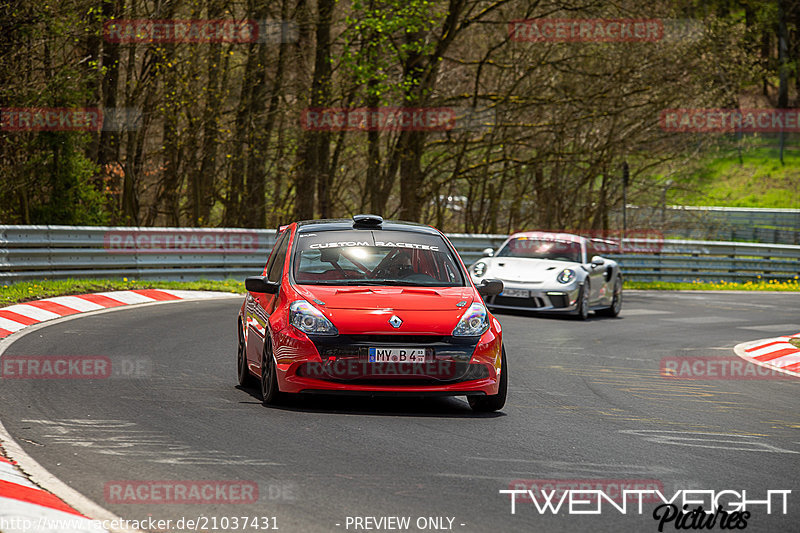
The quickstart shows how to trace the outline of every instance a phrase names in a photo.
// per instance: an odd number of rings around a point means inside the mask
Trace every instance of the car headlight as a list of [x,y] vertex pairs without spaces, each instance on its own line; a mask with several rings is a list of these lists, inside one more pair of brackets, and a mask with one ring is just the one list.
[[473,303],[465,312],[460,319],[452,334],[454,336],[478,336],[483,334],[489,329],[488,314],[483,304],[477,303]]
[[576,277],[576,272],[571,269],[564,269],[559,273],[557,277],[557,281],[563,284],[571,283]]
[[325,335],[338,335],[338,331],[329,319],[307,301],[303,300],[298,300],[291,303],[290,308],[290,323],[295,327],[303,332],[308,334]]
[[481,277],[485,274],[487,266],[486,263],[482,262],[477,262],[472,268],[473,272],[476,277]]

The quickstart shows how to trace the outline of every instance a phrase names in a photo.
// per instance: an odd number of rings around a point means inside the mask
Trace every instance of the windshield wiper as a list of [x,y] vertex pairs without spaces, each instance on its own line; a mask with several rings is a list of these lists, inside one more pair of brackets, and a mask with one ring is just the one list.
[[414,282],[401,280],[379,279],[370,278],[368,279],[353,279],[343,280],[343,284],[350,285],[406,285],[415,286],[420,284]]

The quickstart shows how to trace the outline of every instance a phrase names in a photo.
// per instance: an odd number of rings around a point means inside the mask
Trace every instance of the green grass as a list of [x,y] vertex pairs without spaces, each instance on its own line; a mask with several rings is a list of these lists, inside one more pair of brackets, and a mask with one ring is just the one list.
[[800,339],[790,339],[789,342],[795,346],[799,348],[800,348]]
[[[231,279],[222,281],[204,280],[190,282],[129,280],[124,278],[120,280],[98,279],[75,279],[20,282],[9,285],[5,285],[0,288],[0,307],[16,303],[57,296],[109,291],[137,289],[162,289],[205,290],[235,293],[244,293],[244,282]],[[727,282],[694,282],[690,283],[625,281],[624,288],[629,289],[652,290],[740,290],[757,291],[761,290],[778,291],[800,291],[800,279],[795,279],[783,282],[772,280],[739,283]]]
[[235,293],[244,293],[244,282],[231,279],[221,281],[207,280],[178,282],[174,281],[146,281],[123,278],[114,280],[106,279],[75,279],[31,281],[3,285],[0,289],[0,306],[44,298],[58,296],[108,291],[114,291],[136,289],[170,289],[219,291]]
[[711,152],[696,162],[688,175],[676,179],[676,184],[668,191],[667,202],[676,205],[694,205],[775,208],[799,208],[800,204],[800,152],[796,147],[784,149],[784,164],[781,166],[778,147],[752,147],[743,149],[741,163],[737,152],[728,147],[723,151]]
[[624,282],[624,289],[655,290],[728,290],[751,291],[800,291],[800,281],[796,276],[794,279],[785,281],[769,280],[764,280],[740,282],[712,281],[678,282],[656,281],[652,282],[632,281],[628,280]]

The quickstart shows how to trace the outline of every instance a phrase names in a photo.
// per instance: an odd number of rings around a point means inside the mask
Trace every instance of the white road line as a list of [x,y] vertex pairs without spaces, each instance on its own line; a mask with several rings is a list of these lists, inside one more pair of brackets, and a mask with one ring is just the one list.
[[771,325],[751,326],[736,326],[740,329],[744,329],[760,331],[769,332],[777,332],[796,331],[800,330],[800,324],[769,324]]
[[713,324],[724,323],[747,322],[747,319],[737,319],[728,317],[714,316],[706,316],[702,317],[693,317],[671,318],[667,318],[663,320],[673,322],[691,324]]
[[651,309],[641,308],[643,309],[635,308],[623,308],[622,313],[627,316],[636,316],[655,315],[674,314],[673,312],[664,310]]

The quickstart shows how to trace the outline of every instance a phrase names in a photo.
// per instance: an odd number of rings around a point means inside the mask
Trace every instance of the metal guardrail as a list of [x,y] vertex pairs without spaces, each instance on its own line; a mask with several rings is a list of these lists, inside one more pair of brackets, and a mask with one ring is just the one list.
[[[656,226],[666,235],[673,238],[715,240],[748,241],[768,243],[800,244],[800,209],[792,208],[746,208],[703,206],[669,206],[655,207],[629,205],[627,209],[628,227],[646,228]],[[622,209],[616,209],[610,214],[614,224],[622,226]]]
[[[276,230],[99,227],[47,226],[0,226],[0,281],[6,283],[24,280],[79,278],[122,278],[156,280],[183,280],[241,278],[260,273],[275,239]],[[658,280],[676,281],[713,280],[741,281],[758,278],[791,279],[800,276],[800,246],[788,245],[682,240],[625,239],[620,250],[603,254],[619,261],[627,279],[647,281]],[[489,247],[496,248],[505,240],[506,235],[462,234],[447,234],[466,264],[470,265],[482,256],[482,250]]]

